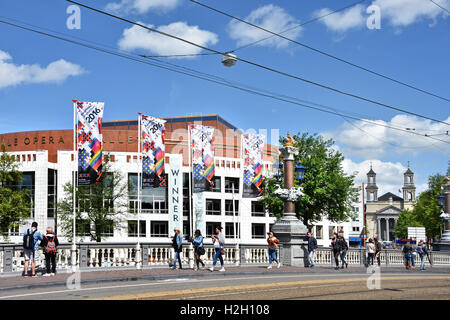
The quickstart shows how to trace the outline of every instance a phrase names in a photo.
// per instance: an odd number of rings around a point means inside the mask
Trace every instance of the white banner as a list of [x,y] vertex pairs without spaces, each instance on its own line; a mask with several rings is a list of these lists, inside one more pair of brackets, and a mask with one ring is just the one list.
[[182,154],[170,154],[169,157],[169,162],[170,168],[168,176],[168,196],[169,212],[169,234],[172,234],[172,232],[175,227],[182,231],[183,231],[183,185],[182,162]]
[[195,230],[199,229],[201,233],[205,238],[206,236],[206,225],[205,214],[206,208],[205,197],[205,193],[203,192],[199,192],[197,193],[193,193],[194,209],[194,217],[195,221],[193,233]]

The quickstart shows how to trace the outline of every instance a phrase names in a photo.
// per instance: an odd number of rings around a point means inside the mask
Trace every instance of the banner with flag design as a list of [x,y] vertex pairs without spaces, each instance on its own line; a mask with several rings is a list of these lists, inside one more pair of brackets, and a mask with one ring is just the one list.
[[244,164],[243,169],[243,197],[248,198],[254,198],[262,195],[262,184],[263,180],[262,173],[263,165],[262,161],[264,146],[265,136],[257,134],[243,134]]
[[75,100],[74,102],[77,112],[77,140],[78,162],[78,185],[90,185],[102,181],[102,155],[103,147],[102,122],[104,107],[104,102],[79,102]]
[[193,125],[191,128],[191,137],[192,159],[194,187],[193,189],[194,193],[206,191],[210,190],[213,184],[212,179],[215,173],[215,169],[214,154],[212,146],[213,135],[214,133],[214,128],[200,125]]
[[165,187],[167,184],[164,177],[165,153],[165,126],[166,120],[164,120],[148,116],[141,115],[141,142],[143,162],[142,163],[142,188],[150,188]]

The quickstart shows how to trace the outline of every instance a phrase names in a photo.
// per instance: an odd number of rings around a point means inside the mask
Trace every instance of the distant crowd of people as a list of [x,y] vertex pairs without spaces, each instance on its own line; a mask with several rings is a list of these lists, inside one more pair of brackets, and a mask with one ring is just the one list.
[[[33,222],[30,228],[25,231],[23,235],[24,261],[24,271],[23,276],[29,276],[29,266],[31,260],[31,277],[36,277],[36,261],[38,261],[38,255],[39,245],[43,248],[46,264],[46,272],[43,276],[52,276],[56,274],[56,255],[59,242],[52,228],[48,227],[45,235],[38,231],[38,226],[37,222]],[[431,262],[425,241],[420,241],[416,246],[412,246],[410,242],[406,243],[402,250],[406,269],[414,269],[417,255],[421,260],[420,270],[425,270],[425,265],[426,257]],[[336,270],[348,268],[348,263],[346,258],[349,247],[345,239],[342,234],[334,233],[331,242],[330,246],[334,260]],[[222,227],[215,228],[215,233],[210,236],[212,241],[214,250],[213,263],[209,269],[211,272],[215,271],[216,264],[220,260],[220,267],[219,272],[225,272],[224,264],[225,246],[225,237],[222,231]],[[193,237],[189,237],[189,242],[193,243],[195,261],[194,270],[207,269],[202,257],[206,252],[203,241],[204,240],[200,230],[196,230]],[[379,267],[381,264],[382,243],[375,237],[369,239],[366,246],[367,258],[366,266],[374,265],[375,257]],[[171,269],[177,269],[177,261],[178,263],[178,269],[182,269],[182,265],[181,254],[183,250],[183,240],[181,232],[178,228],[174,228],[174,234],[172,238],[172,246],[175,253],[173,261],[170,262]],[[280,241],[275,236],[273,232],[268,232],[267,243],[268,256],[269,264],[266,269],[271,269],[274,261],[277,268],[281,268],[281,263],[277,257],[277,249]],[[308,242],[307,246],[308,254],[306,267],[313,268],[315,267],[314,257],[318,247],[317,241],[309,231],[307,237]]]

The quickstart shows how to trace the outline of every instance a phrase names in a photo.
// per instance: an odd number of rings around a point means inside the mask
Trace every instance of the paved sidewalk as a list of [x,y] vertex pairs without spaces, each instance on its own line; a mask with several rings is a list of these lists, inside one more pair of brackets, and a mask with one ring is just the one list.
[[[226,272],[219,272],[216,266],[216,271],[212,272],[207,269],[195,271],[191,269],[181,269],[172,270],[167,267],[163,268],[162,267],[139,270],[133,269],[111,270],[107,271],[81,270],[80,275],[81,284],[90,284],[106,282],[149,280],[157,280],[183,278],[192,278],[218,276],[231,276],[275,274],[313,274],[317,273],[324,274],[349,273],[367,273],[367,268],[358,266],[353,266],[346,269],[335,270],[330,266],[317,266],[313,268],[285,267],[269,269],[268,271],[267,266],[254,266],[234,267],[230,266],[226,268]],[[14,276],[0,277],[0,291],[27,288],[34,288],[66,285],[68,278],[74,275],[69,272],[62,272],[53,276],[45,277],[40,274],[35,278],[30,277]],[[446,267],[432,267],[423,272],[418,269],[407,270],[403,267],[399,266],[397,267],[381,267],[381,273],[400,273],[446,273],[450,274],[450,268]]]

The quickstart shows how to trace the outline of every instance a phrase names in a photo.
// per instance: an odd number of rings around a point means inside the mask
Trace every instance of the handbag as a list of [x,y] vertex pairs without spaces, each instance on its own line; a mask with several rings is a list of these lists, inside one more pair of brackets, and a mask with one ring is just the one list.
[[205,250],[204,247],[199,247],[198,250],[198,252],[200,256],[205,254]]
[[225,255],[225,250],[223,248],[221,251],[221,255]]

